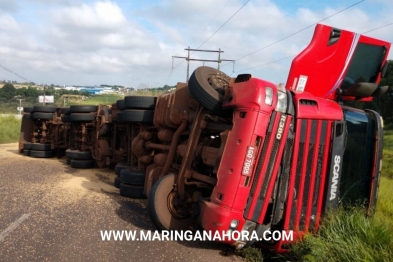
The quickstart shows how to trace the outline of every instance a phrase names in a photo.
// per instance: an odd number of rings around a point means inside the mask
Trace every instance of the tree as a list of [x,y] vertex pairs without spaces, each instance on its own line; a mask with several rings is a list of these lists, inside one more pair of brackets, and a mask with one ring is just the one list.
[[9,100],[13,98],[16,94],[16,89],[12,84],[6,83],[0,90],[0,97],[2,97]]

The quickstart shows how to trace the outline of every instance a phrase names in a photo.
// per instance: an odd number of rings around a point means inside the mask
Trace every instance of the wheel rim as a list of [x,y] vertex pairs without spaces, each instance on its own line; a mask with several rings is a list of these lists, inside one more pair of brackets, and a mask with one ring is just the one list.
[[168,174],[155,183],[150,193],[149,198],[148,207],[150,216],[154,225],[159,229],[172,230],[189,230],[194,224],[194,219],[190,215],[186,217],[177,211],[182,210],[176,202],[176,194],[173,190],[173,186],[176,180],[176,176],[173,174]]

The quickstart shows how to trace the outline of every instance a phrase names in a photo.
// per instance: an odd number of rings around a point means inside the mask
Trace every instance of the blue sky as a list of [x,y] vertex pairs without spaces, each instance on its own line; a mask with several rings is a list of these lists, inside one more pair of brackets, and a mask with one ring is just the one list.
[[[272,0],[186,0],[111,1],[103,0],[0,0],[0,64],[26,78],[38,83],[46,84],[87,85],[113,84],[136,87],[171,85],[185,81],[186,71],[186,64],[184,60],[176,59],[172,70],[172,55],[184,56],[186,47],[196,48],[209,39],[201,48],[215,50],[220,48],[224,51],[222,58],[236,60],[234,71],[231,63],[222,63],[222,70],[228,74],[247,73],[276,83],[285,82],[292,58],[305,47],[311,39],[313,31],[312,27],[284,40],[280,40],[329,16],[334,15],[322,23],[360,33],[392,22],[393,0],[340,1],[300,0],[296,1]],[[366,34],[393,43],[393,25]],[[0,79],[23,81],[24,80],[0,68]],[[191,58],[217,59],[216,54],[193,53]],[[217,32],[212,34],[222,25],[246,2],[245,6]],[[199,62],[191,62],[191,71],[203,64]],[[356,5],[334,16],[339,11],[356,3]],[[260,51],[244,57],[256,50]],[[205,64],[215,67],[217,64]]]

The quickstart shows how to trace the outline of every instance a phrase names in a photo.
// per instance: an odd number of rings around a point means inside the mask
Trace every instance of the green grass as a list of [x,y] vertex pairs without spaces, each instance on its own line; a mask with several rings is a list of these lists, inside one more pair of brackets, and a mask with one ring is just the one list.
[[21,119],[17,119],[16,117],[12,116],[0,116],[0,144],[7,143],[16,142],[20,139],[19,138],[21,123]]
[[[106,95],[98,95],[92,96],[88,99],[84,101],[77,103],[74,104],[96,105],[102,104],[107,105],[112,105],[110,104],[116,103],[117,100],[125,98],[123,97],[125,96],[110,94]],[[69,104],[73,104],[72,102]]]
[[367,219],[364,208],[359,207],[348,210],[341,208],[331,212],[324,218],[324,222],[321,226],[317,235],[308,235],[299,243],[292,247],[292,253],[289,259],[299,261],[388,261],[393,258],[393,236],[392,232],[387,225],[376,217]]
[[307,261],[393,261],[393,199],[392,195],[393,185],[393,130],[384,131],[384,147],[383,156],[382,175],[380,183],[376,211],[372,218],[365,217],[365,211],[362,207],[358,207],[347,210],[341,209],[331,212],[325,219],[317,235],[308,235],[303,241],[298,244],[293,246],[293,252],[289,255],[291,259]]

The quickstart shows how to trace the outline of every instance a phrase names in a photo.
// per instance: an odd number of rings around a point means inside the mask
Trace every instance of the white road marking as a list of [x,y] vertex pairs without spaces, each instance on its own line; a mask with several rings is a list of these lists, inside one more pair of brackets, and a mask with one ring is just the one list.
[[2,242],[7,235],[8,235],[15,229],[25,220],[31,215],[29,214],[23,214],[20,218],[13,222],[10,226],[0,233],[0,242]]

